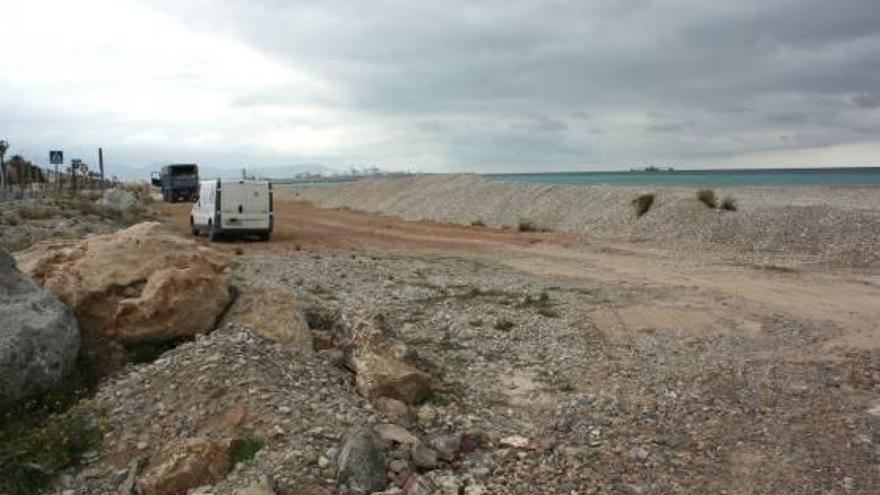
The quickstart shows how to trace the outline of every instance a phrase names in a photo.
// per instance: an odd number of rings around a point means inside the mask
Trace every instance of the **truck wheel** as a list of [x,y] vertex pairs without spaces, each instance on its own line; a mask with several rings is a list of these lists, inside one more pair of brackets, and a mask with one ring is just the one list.
[[269,241],[270,239],[270,233],[268,232],[263,233],[259,234],[259,237],[260,241],[265,242]]
[[193,236],[198,236],[199,234],[199,229],[195,226],[193,217],[190,218],[191,232]]

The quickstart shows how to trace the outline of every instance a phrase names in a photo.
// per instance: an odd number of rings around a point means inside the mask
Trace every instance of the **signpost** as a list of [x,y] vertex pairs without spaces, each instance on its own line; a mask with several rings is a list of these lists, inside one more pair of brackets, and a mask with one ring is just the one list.
[[76,190],[76,178],[79,171],[83,165],[81,159],[71,159],[71,190],[75,192]]
[[50,150],[50,164],[55,165],[55,175],[56,189],[60,189],[61,186],[59,170],[59,165],[63,165],[63,151],[59,150]]

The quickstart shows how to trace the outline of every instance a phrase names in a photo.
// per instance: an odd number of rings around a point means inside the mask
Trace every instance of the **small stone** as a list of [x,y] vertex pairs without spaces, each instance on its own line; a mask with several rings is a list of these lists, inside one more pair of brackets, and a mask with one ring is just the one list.
[[411,421],[411,415],[409,407],[403,402],[399,400],[387,397],[379,397],[374,404],[375,409],[381,414],[385,416],[388,420],[394,423],[399,423],[408,425]]
[[530,443],[528,439],[524,437],[517,435],[514,435],[502,438],[499,442],[502,446],[513,448],[519,448],[521,449],[530,447]]
[[426,475],[440,488],[433,493],[444,495],[459,495],[461,488],[461,482],[455,474],[447,471],[434,471]]
[[399,495],[403,494],[403,490],[400,488],[395,486],[387,490],[379,492],[374,492],[370,495]]
[[438,453],[422,443],[417,443],[412,446],[411,455],[414,465],[420,468],[430,470],[436,467],[438,460]]
[[437,451],[441,459],[445,461],[450,462],[454,460],[461,446],[461,438],[455,434],[451,434],[447,435],[442,435],[431,439],[429,445]]
[[317,352],[317,355],[330,364],[335,367],[342,369],[344,369],[346,365],[346,360],[344,352],[338,349],[325,349]]
[[473,484],[467,486],[464,491],[464,495],[484,495],[488,493],[485,488],[481,485],[477,484]]
[[174,442],[165,447],[162,452],[138,480],[141,491],[146,495],[162,495],[172,493],[185,493],[189,489],[217,482],[229,472],[231,465],[227,456],[227,448],[222,443],[205,438],[193,438]]
[[417,443],[420,440],[404,428],[393,424],[381,424],[375,426],[374,430],[379,437],[384,441],[410,445]]
[[368,429],[361,429],[352,433],[348,438],[339,453],[337,481],[352,490],[368,493],[383,490],[386,485],[386,458],[382,442],[374,432]]
[[246,408],[243,404],[239,403],[234,405],[227,411],[226,416],[226,423],[229,428],[234,428],[240,425],[244,420],[246,416]]
[[318,459],[317,463],[320,468],[326,468],[330,463],[329,459],[321,455]]
[[409,468],[409,464],[403,460],[397,459],[389,462],[389,469],[395,473],[401,473],[405,471]]
[[432,425],[436,419],[437,415],[436,410],[432,406],[428,405],[423,405],[418,409],[416,414],[419,425],[424,427]]
[[630,455],[640,460],[646,460],[649,456],[649,452],[641,446],[635,448],[631,450]]
[[404,495],[433,495],[436,491],[436,485],[425,477],[418,474],[413,474],[407,478],[406,482],[404,483],[403,490]]
[[236,495],[276,495],[271,483],[265,477],[261,480],[253,483],[246,487],[235,492]]
[[315,351],[320,351],[332,349],[334,347],[333,340],[333,335],[331,332],[323,330],[312,330],[312,335],[313,343]]

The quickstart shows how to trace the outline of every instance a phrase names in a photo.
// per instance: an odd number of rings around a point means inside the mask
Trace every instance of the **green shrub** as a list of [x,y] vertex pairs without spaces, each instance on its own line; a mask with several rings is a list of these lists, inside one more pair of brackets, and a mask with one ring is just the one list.
[[548,292],[545,290],[539,294],[537,298],[533,298],[529,295],[526,296],[522,305],[533,307],[539,315],[551,318],[560,316],[554,307],[555,305],[551,300]]
[[722,210],[731,211],[737,211],[737,207],[736,200],[731,196],[727,196],[721,201],[720,207]]
[[231,442],[228,452],[228,457],[232,464],[247,462],[253,459],[257,453],[262,449],[264,442],[261,438],[256,437],[251,434],[248,434],[242,437],[237,438]]
[[697,193],[697,199],[709,208],[713,209],[717,207],[717,198],[714,190],[710,189],[700,189]]
[[538,230],[537,226],[531,221],[527,219],[520,219],[517,226],[518,231],[523,232],[534,232]]
[[503,318],[495,321],[494,328],[497,330],[504,331],[508,331],[512,329],[515,325],[512,321]]
[[40,493],[65,469],[78,463],[83,453],[96,448],[101,439],[100,430],[88,420],[86,415],[74,407],[80,400],[93,394],[101,379],[102,371],[97,360],[82,352],[78,357],[72,376],[62,385],[35,398],[0,409],[0,494]]
[[635,198],[632,202],[636,212],[637,218],[641,217],[648,212],[653,204],[655,197],[656,196],[652,193],[648,194],[643,194]]
[[100,436],[99,430],[84,416],[73,414],[63,414],[48,418],[44,425],[33,427],[25,425],[15,418],[5,417],[3,426],[0,430],[0,494],[39,493],[63,470],[78,463],[84,453],[94,448],[98,443]]

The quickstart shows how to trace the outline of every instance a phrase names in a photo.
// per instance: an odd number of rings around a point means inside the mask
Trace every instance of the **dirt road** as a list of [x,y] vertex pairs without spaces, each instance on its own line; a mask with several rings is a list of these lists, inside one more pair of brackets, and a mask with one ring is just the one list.
[[[831,349],[872,349],[880,347],[880,332],[876,332],[876,322],[880,320],[880,273],[836,273],[827,269],[806,266],[788,270],[743,266],[709,253],[687,252],[642,246],[637,243],[621,244],[596,243],[575,235],[552,233],[522,233],[514,231],[431,222],[416,222],[345,209],[335,210],[320,209],[305,202],[281,200],[275,204],[275,230],[271,242],[236,241],[216,244],[218,248],[231,252],[268,253],[333,250],[423,252],[492,260],[513,269],[539,276],[590,280],[632,287],[642,287],[665,295],[627,307],[611,304],[596,310],[594,316],[598,325],[607,326],[612,336],[661,323],[695,335],[748,333],[760,327],[760,319],[780,315],[809,320],[829,327],[829,337],[817,351],[824,355]],[[182,231],[188,231],[189,205],[161,203],[160,212]]]

